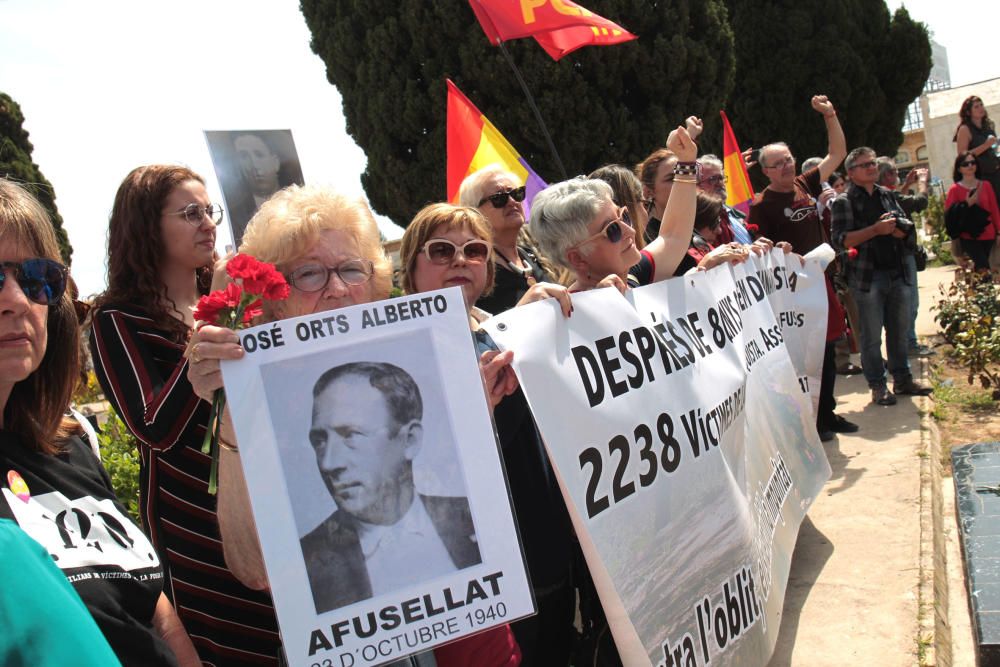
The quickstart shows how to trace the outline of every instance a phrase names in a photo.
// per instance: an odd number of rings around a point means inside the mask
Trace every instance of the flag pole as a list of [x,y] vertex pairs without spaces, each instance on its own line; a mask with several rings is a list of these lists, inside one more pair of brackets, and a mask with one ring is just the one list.
[[509,53],[506,49],[502,40],[498,40],[497,44],[505,58],[511,67],[525,95],[529,105],[534,114],[558,168],[563,180],[568,179],[568,175],[541,114],[527,85]]

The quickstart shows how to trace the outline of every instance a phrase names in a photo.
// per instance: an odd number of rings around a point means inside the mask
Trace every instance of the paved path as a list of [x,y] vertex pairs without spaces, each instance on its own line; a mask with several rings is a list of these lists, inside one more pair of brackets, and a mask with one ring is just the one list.
[[[803,523],[793,559],[780,631],[771,666],[877,665],[881,667],[910,666],[917,664],[920,529],[919,516],[921,427],[918,403],[925,400],[901,396],[897,405],[888,407],[873,405],[863,376],[837,377],[838,413],[862,427],[857,434],[840,436],[824,444],[833,474]],[[936,329],[930,307],[936,299],[938,283],[951,280],[951,269],[930,269],[920,274],[921,308],[917,329],[918,335],[931,335]],[[919,372],[919,362],[912,360],[915,377]]]

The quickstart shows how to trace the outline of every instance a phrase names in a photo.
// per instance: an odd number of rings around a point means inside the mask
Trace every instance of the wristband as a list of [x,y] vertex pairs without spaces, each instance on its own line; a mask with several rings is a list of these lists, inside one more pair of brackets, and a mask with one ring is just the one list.
[[697,178],[700,174],[700,166],[696,161],[688,162],[679,162],[674,165],[673,174],[676,176],[693,176]]

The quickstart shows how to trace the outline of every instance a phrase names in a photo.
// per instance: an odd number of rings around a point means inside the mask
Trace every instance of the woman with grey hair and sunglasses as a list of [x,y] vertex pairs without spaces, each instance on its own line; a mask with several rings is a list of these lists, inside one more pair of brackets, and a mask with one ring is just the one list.
[[615,206],[612,188],[602,180],[578,178],[558,183],[541,192],[533,202],[529,227],[544,253],[570,270],[574,279],[570,286],[570,291],[583,291],[597,287],[613,285],[624,291],[626,285],[644,285],[671,277],[687,252],[692,236],[697,188],[697,146],[685,127],[679,127],[668,137],[667,148],[678,157],[673,180],[676,191],[667,202],[658,236],[640,251],[636,244],[636,234],[627,208]]

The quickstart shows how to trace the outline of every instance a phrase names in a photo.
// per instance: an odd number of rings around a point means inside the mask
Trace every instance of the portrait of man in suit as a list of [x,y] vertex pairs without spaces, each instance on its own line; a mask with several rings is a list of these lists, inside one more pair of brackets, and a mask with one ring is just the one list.
[[338,509],[300,541],[317,613],[323,613],[482,562],[467,497],[422,496],[414,486],[413,460],[421,448],[423,436],[423,403],[418,385],[407,372],[391,363],[353,362],[333,367],[318,378],[313,388],[313,401],[309,439],[323,481]]

